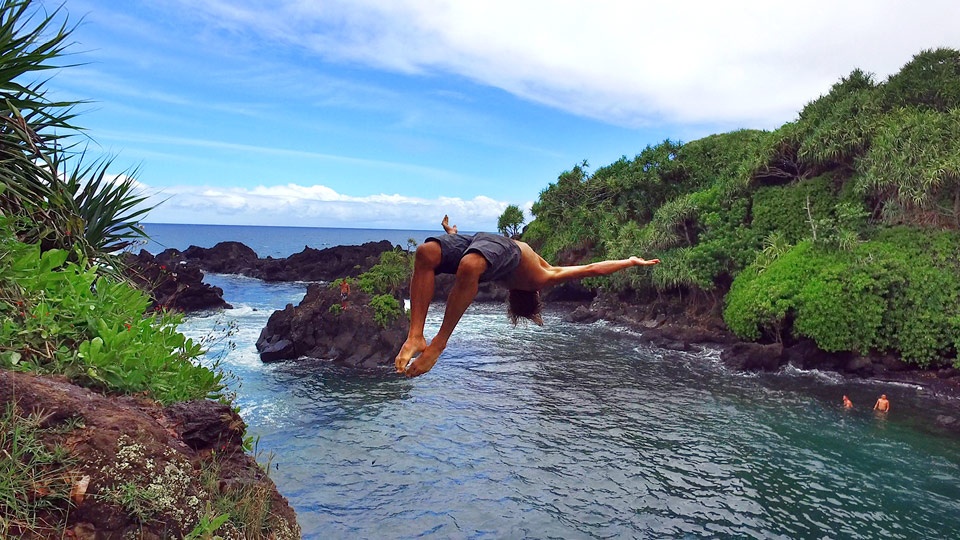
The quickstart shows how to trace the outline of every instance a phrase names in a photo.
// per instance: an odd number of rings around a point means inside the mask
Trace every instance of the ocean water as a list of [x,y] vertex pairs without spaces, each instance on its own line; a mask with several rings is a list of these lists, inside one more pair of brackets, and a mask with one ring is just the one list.
[[373,241],[389,240],[395,245],[406,247],[411,240],[418,243],[428,236],[442,233],[440,227],[432,231],[412,230],[335,228],[241,226],[158,224],[144,224],[144,230],[152,239],[140,247],[155,255],[167,248],[175,248],[182,251],[193,245],[200,247],[209,248],[222,241],[240,241],[252,249],[261,257],[287,257],[308,247],[319,249],[340,245],[358,245]]
[[[682,353],[641,346],[636,335],[609,323],[569,324],[548,307],[545,326],[510,326],[500,306],[474,305],[468,310],[435,369],[412,381],[395,375],[390,368],[357,373],[314,358],[263,365],[253,346],[271,312],[302,299],[305,284],[269,283],[237,276],[209,275],[207,281],[221,287],[234,310],[190,316],[181,329],[193,338],[213,338],[206,361],[229,370],[237,402],[274,481],[296,510],[306,539],[408,538],[904,538],[960,538],[960,441],[934,427],[937,414],[957,415],[956,405],[941,404],[919,387],[847,380],[827,373],[792,371],[767,376],[730,373],[718,362],[716,352]],[[870,410],[880,392],[890,396],[893,411],[881,416]],[[440,308],[434,305],[427,322],[428,336],[440,326]],[[220,240],[244,240],[239,230],[222,227]],[[856,408],[846,411],[839,403],[843,393],[852,397]],[[235,322],[237,333],[224,338],[222,327]]]

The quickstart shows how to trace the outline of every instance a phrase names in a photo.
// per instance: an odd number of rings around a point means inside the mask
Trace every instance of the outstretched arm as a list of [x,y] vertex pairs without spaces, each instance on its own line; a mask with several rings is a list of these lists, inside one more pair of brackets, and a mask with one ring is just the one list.
[[605,276],[635,266],[651,266],[660,263],[659,259],[648,260],[637,257],[630,257],[629,259],[611,260],[576,266],[564,266],[556,267],[552,266],[547,269],[546,287],[569,281],[582,279],[588,277]]

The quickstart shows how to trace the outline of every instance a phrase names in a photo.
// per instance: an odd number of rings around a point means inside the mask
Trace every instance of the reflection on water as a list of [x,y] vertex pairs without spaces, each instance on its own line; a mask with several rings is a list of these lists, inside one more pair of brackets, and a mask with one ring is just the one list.
[[[960,537],[960,443],[919,426],[908,415],[912,409],[935,406],[916,398],[916,389],[883,387],[808,374],[745,377],[727,372],[708,354],[695,355],[638,347],[635,335],[604,324],[570,325],[551,315],[545,327],[510,327],[500,308],[476,305],[468,311],[438,365],[428,375],[411,381],[395,376],[389,367],[364,374],[312,359],[261,366],[249,361],[253,343],[238,343],[225,362],[242,380],[238,400],[243,416],[277,466],[270,474],[296,510],[306,538],[933,538]],[[258,334],[269,313],[239,307],[240,326]],[[881,390],[891,397],[895,411],[884,419],[868,410]],[[851,395],[858,407],[846,411],[839,405],[841,394]],[[439,326],[439,309],[428,320],[428,334]],[[186,330],[198,332],[204,323],[202,317],[187,323]]]

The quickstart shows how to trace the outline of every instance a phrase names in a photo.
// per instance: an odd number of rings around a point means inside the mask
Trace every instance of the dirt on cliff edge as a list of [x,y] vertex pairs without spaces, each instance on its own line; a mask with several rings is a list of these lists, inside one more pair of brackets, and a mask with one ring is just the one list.
[[[106,539],[119,538],[182,538],[192,533],[198,537],[293,539],[301,536],[294,512],[262,467],[242,449],[245,424],[229,406],[206,399],[163,406],[147,398],[105,396],[72,384],[65,379],[0,370],[0,402],[7,413],[8,430],[11,409],[21,418],[33,417],[42,426],[40,443],[49,450],[57,449],[67,466],[60,476],[71,490],[70,497],[52,497],[48,503],[32,505],[38,509],[33,526],[19,529],[5,510],[8,531],[13,537]],[[50,496],[53,486],[35,485],[24,495],[32,501]],[[214,522],[228,512],[232,518],[205,532],[203,525]]]

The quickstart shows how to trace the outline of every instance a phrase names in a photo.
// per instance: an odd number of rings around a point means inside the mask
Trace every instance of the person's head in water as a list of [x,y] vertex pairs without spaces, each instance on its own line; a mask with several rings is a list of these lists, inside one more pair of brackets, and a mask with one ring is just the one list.
[[528,319],[538,325],[543,325],[541,314],[542,304],[539,291],[529,291],[514,289],[510,289],[508,299],[508,316],[513,324],[516,325],[521,317]]

